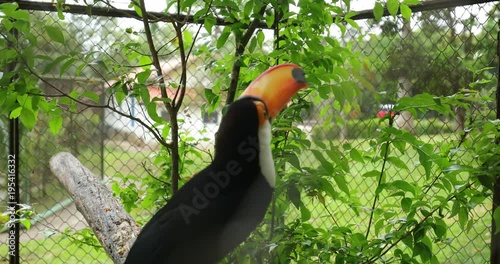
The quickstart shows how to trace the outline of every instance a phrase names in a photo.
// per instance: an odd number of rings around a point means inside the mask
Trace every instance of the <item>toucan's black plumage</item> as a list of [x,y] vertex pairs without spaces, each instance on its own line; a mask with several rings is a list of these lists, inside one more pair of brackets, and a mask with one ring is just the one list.
[[257,107],[252,98],[243,98],[232,103],[222,121],[216,137],[214,160],[209,166],[200,172],[184,185],[162,209],[158,211],[150,221],[143,228],[129,254],[125,263],[214,263],[222,258],[245,239],[262,220],[272,196],[272,189],[260,171],[258,138],[259,120]]
[[215,157],[211,164],[196,175],[181,188],[164,207],[157,212],[141,231],[130,251],[125,263],[129,264],[142,263],[194,264],[207,263],[214,263],[222,258],[239,244],[244,241],[261,221],[271,200],[275,179],[275,173],[270,146],[271,134],[269,119],[275,117],[291,98],[302,88],[307,86],[304,73],[296,64],[283,64],[271,68],[264,72],[249,85],[238,100],[231,104],[219,127],[215,143]]

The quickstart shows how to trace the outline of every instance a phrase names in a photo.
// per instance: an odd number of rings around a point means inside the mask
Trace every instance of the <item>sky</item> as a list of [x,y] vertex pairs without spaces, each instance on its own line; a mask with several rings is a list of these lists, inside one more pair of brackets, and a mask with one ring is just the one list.
[[[374,7],[375,0],[351,0],[351,9],[355,11],[370,9]],[[145,0],[146,7],[147,11],[160,12],[166,7],[167,0],[160,1],[158,0]],[[109,0],[115,7],[123,9],[127,9],[130,2],[129,0]],[[83,0],[68,0],[66,4],[82,4]],[[41,0],[45,2],[49,2],[52,0]]]
[[[480,14],[476,18],[480,24],[484,23],[486,17],[484,12],[479,12],[477,6],[467,7],[468,8],[458,7],[455,10],[457,15],[463,18],[467,18],[470,14],[471,11],[476,14]],[[376,0],[351,0],[351,10],[354,11],[369,10],[373,8]],[[172,0],[145,0],[147,11],[161,12],[165,9],[167,1],[174,1]],[[142,22],[132,19],[129,20],[123,20],[123,23],[119,25],[124,28],[130,27],[136,30],[142,30]],[[129,9],[128,6],[131,0],[109,0],[113,5],[114,7],[122,9]],[[369,28],[362,22],[358,22],[363,30],[368,32],[377,34],[379,30],[378,28]],[[82,0],[68,0],[67,4],[84,4]],[[331,33],[340,36],[340,32],[332,32],[338,29],[333,25]],[[462,26],[458,25],[456,29],[461,32]],[[266,33],[266,38],[272,36],[267,36],[270,33],[264,32]],[[479,27],[472,31],[479,31]],[[344,4],[340,0],[338,4]],[[40,0],[43,1],[53,1],[51,0]],[[415,23],[415,19],[411,22]],[[292,10],[297,8],[292,7]],[[491,3],[486,5],[492,5]]]

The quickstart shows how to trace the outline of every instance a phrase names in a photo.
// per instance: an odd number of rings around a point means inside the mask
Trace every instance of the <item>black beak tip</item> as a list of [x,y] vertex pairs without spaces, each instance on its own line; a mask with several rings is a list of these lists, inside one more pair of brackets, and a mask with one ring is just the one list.
[[305,77],[305,72],[300,68],[294,68],[292,71],[292,75],[295,80],[299,83],[303,83],[307,84],[307,81]]

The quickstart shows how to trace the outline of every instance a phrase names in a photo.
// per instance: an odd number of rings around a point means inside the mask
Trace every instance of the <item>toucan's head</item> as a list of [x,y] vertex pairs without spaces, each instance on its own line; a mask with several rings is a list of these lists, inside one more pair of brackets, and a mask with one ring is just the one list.
[[[256,99],[256,104],[260,112],[266,113],[268,118],[275,118],[279,113],[290,100],[299,90],[308,86],[306,80],[304,71],[297,65],[289,63],[275,66],[268,69],[254,80],[241,95],[240,98],[250,97]],[[261,124],[264,120],[260,120]]]

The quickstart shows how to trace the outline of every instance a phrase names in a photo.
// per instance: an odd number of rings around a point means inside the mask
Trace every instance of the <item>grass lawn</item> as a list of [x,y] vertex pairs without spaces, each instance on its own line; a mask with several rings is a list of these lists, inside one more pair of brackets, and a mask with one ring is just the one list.
[[[350,172],[346,174],[350,195],[349,199],[356,199],[361,206],[357,208],[360,212],[358,216],[349,205],[327,198],[328,209],[333,213],[333,220],[318,201],[308,198],[302,198],[306,205],[311,210],[312,216],[309,223],[327,228],[336,225],[343,226],[354,223],[358,225],[358,231],[366,234],[369,213],[367,209],[371,207],[377,182],[377,177],[362,177],[364,173],[372,170],[381,168],[381,163],[364,163],[354,162],[350,164]],[[456,217],[442,219],[450,225],[446,237],[451,240],[451,244],[434,244],[433,250],[441,263],[488,263],[489,255],[490,204],[477,206],[469,217],[473,217],[477,221],[469,232],[465,232],[460,228]],[[112,263],[103,251],[95,251],[91,246],[80,246],[72,245],[68,239],[47,238],[42,240],[23,243],[21,254],[24,263]],[[151,163],[151,151],[126,151],[117,147],[107,146],[104,161],[105,175],[112,176],[118,173],[125,175],[129,174],[143,177],[147,175],[142,165],[144,161]],[[415,187],[422,188],[425,175],[424,169],[420,166],[416,150],[409,149],[402,155],[395,151],[392,155],[396,155],[409,167],[408,171],[389,165],[386,171],[387,182],[399,179],[411,180]],[[100,164],[100,157],[90,152],[81,152],[79,158],[85,165]],[[304,166],[317,167],[319,164],[307,149],[300,156]],[[381,195],[378,205],[386,203],[399,205],[399,198],[389,197],[385,191]],[[369,147],[368,140],[359,139],[348,141],[352,146],[358,149],[365,149]],[[442,136],[423,136],[419,138],[425,142],[439,142],[447,139]],[[292,205],[287,219],[291,220],[300,217],[300,213]],[[200,170],[196,166],[192,165],[185,170],[194,172]],[[139,212],[138,218],[149,218],[150,214]],[[384,229],[377,236],[372,230],[370,237],[383,236]],[[332,185],[340,193],[335,181],[331,180]],[[334,145],[340,146],[341,142],[335,141]],[[393,210],[401,212],[397,205]],[[4,246],[0,246],[0,251],[4,252]],[[196,159],[193,164],[201,164]],[[203,159],[209,158],[204,154]]]
[[[52,237],[42,240],[34,240],[20,244],[20,259],[21,263],[45,263],[49,264],[86,263],[113,263],[103,250],[96,250],[92,247],[87,245],[75,245],[68,239],[61,239],[61,237]],[[0,247],[0,252],[8,252],[7,246],[2,244]],[[0,257],[0,263],[4,262]],[[9,262],[5,259],[5,263]]]
[[[330,216],[322,204],[315,199],[303,197],[303,201],[312,213],[312,218],[308,221],[315,226],[327,228],[337,226],[347,226],[355,223],[355,232],[366,233],[376,188],[378,181],[378,177],[363,177],[364,173],[374,170],[381,170],[383,162],[379,161],[375,163],[368,162],[362,163],[353,161],[349,164],[350,172],[345,175],[350,192],[349,200],[358,202],[361,206],[356,206],[359,216],[350,205],[339,201],[327,198],[325,202],[334,219]],[[443,219],[449,228],[445,237],[450,240],[450,244],[440,243],[434,243],[433,252],[441,263],[484,263],[489,262],[489,251],[491,218],[491,201],[487,199],[486,204],[476,206],[469,215],[469,219],[474,219],[475,223],[469,231],[463,231],[458,222],[458,216],[450,218],[446,216]],[[413,149],[409,148],[402,154],[395,150],[391,154],[401,159],[408,168],[408,170],[401,169],[391,164],[386,164],[385,175],[387,183],[398,179],[408,181],[416,188],[424,190],[425,177],[425,171],[419,162],[418,153]],[[389,191],[382,191],[377,202],[377,208],[384,204],[393,206],[381,209],[397,212],[396,218],[405,215],[399,205],[402,197],[391,197]],[[421,136],[420,140],[424,142],[441,142],[447,140],[453,140],[454,136],[449,134],[446,138],[442,136]],[[303,166],[309,166],[313,168],[320,166],[319,162],[315,161],[310,152],[302,153],[300,159],[307,162]],[[369,148],[368,140],[358,139],[347,141],[354,147],[361,150]],[[300,212],[291,206],[291,211],[288,217],[291,221],[300,217]],[[375,234],[372,226],[370,238],[382,237],[385,233],[383,227],[379,234]],[[430,199],[435,195],[444,194],[443,190],[434,193],[432,188],[426,199]],[[335,182],[332,178],[331,183],[338,193],[344,194],[337,187]],[[338,141],[333,144],[339,146],[343,145]],[[461,159],[470,160],[470,157],[464,156]],[[312,149],[320,149],[313,145]],[[374,216],[375,223],[378,215]],[[431,237],[435,234],[430,231]]]
[[[45,239],[22,242],[20,246],[20,257],[22,263],[113,263],[102,249],[97,250],[90,246],[84,245],[75,245],[68,239],[63,239],[59,236],[53,236]],[[141,163],[148,160],[152,151],[134,152],[129,152],[117,147],[107,146],[104,153],[104,175],[113,176],[119,173],[126,175],[130,174],[140,176],[147,175]],[[31,200],[35,212],[41,213],[48,209],[58,202],[68,198],[67,194],[57,181],[47,184],[47,196]],[[78,158],[85,166],[89,168],[98,175],[100,171],[100,156],[96,154],[93,149],[86,149],[81,152]],[[0,244],[0,252],[8,252],[7,247],[3,240]],[[2,260],[3,254],[0,254],[0,263],[8,262],[7,258]]]

